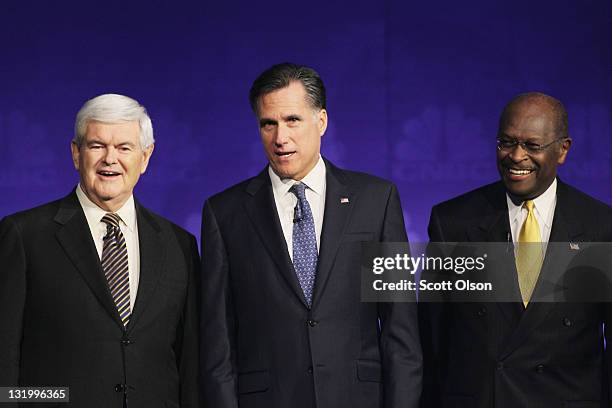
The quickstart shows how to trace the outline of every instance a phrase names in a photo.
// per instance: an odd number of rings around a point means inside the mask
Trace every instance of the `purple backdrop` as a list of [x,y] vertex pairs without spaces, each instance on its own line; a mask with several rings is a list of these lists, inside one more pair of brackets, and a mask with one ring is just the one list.
[[322,145],[324,154],[339,165],[390,178],[399,185],[411,240],[424,240],[430,208],[435,203],[496,179],[494,142],[498,115],[504,103],[520,91],[539,90],[557,96],[567,105],[574,144],[560,175],[567,181],[608,203],[612,203],[612,7],[611,1],[417,2],[371,0],[344,2],[315,1],[302,4],[279,2],[141,2],[108,1],[2,2],[0,13],[0,158],[0,217],[68,194],[78,180],[68,153],[75,113],[85,100],[100,93],[115,92],[133,96],[149,109],[157,142],[151,165],[137,187],[137,196],[145,205],[199,235],[201,204],[206,197],[258,172],[266,164],[257,129],[247,101],[248,88],[256,75],[271,64],[287,60],[311,65],[320,72],[327,86],[330,124]]

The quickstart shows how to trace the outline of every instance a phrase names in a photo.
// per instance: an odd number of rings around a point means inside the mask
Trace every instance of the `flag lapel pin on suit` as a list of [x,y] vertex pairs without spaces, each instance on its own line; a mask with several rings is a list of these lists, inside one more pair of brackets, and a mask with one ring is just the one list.
[[580,248],[578,243],[576,243],[570,242],[569,245],[570,249],[573,250],[579,250]]
[[343,197],[340,199],[340,203],[343,204],[349,203],[349,198],[347,197]]

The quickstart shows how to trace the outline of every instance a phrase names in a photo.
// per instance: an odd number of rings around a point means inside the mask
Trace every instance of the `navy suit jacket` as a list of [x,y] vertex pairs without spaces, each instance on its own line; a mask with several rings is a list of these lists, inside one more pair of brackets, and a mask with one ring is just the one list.
[[311,309],[307,306],[288,253],[274,201],[268,170],[213,197],[204,204],[202,238],[203,263],[202,346],[202,377],[205,400],[212,408],[287,408],[332,408],[417,407],[421,389],[421,357],[415,303],[362,303],[360,279],[361,242],[407,241],[397,189],[390,183],[369,175],[339,169],[326,161],[326,200],[316,281]]

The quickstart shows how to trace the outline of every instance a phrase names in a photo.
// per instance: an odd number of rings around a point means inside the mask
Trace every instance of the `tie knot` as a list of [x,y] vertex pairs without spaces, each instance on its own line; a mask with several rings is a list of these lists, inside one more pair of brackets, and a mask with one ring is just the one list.
[[296,195],[299,201],[301,201],[305,199],[305,193],[306,185],[302,183],[295,183],[290,189],[291,192]]
[[524,209],[525,207],[528,211],[529,212],[533,211],[535,205],[533,201],[534,200],[528,200],[523,203]]
[[119,228],[119,223],[121,220],[120,216],[115,213],[107,213],[102,217],[101,221],[105,223],[109,226],[116,228]]

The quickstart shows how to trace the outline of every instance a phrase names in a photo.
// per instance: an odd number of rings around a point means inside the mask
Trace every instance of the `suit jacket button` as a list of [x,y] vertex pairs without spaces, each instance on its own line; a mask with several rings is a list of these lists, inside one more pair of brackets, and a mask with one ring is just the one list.
[[485,316],[487,312],[485,307],[480,308],[477,312],[477,316],[481,317]]
[[122,345],[127,346],[133,343],[128,339],[122,339],[121,342]]
[[498,371],[499,370],[503,370],[504,368],[504,364],[501,360],[500,362],[498,362],[496,367]]
[[311,365],[307,370],[308,374],[312,374],[313,373],[313,369]]
[[563,325],[567,327],[570,327],[572,324],[571,320],[567,317],[564,317],[563,320]]
[[115,392],[119,392],[123,391],[124,387],[122,384],[116,384],[114,388]]
[[310,327],[314,327],[319,323],[315,320],[309,319],[307,322]]
[[539,364],[536,368],[536,372],[539,373],[543,373],[545,369],[545,366],[543,364]]

